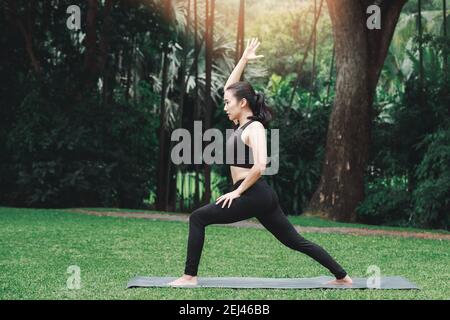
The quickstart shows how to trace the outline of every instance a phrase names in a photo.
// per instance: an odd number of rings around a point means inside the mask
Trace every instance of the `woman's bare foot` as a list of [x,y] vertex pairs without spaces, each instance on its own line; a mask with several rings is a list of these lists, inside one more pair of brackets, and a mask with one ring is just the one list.
[[353,282],[351,278],[347,275],[342,279],[337,279],[327,282],[328,285],[343,285],[341,284],[347,285],[351,285]]
[[169,283],[168,284],[168,285],[173,286],[194,286],[198,284],[197,277],[198,276],[193,276],[184,274],[183,276]]

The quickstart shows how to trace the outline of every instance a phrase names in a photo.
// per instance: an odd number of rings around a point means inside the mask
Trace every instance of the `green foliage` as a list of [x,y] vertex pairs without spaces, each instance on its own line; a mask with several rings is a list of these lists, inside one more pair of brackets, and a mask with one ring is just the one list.
[[[274,187],[279,196],[281,205],[288,214],[300,214],[307,205],[320,177],[321,164],[323,157],[327,126],[331,107],[313,98],[313,103],[308,107],[309,92],[300,89],[295,96],[293,107],[289,110],[285,107],[289,101],[292,90],[290,84],[292,77],[283,78],[273,74],[265,92],[270,98],[270,105],[275,109],[275,117],[269,128],[279,129],[280,148],[279,153],[280,168],[278,173],[273,180]],[[270,180],[274,176],[268,176]]]
[[[436,66],[432,75],[429,70],[424,80],[424,87],[421,91],[418,75],[418,65],[414,64],[411,74],[403,84],[404,88],[393,93],[378,94],[378,102],[374,105],[377,116],[374,125],[369,167],[366,174],[366,198],[356,211],[363,222],[448,229],[449,225],[449,167],[450,151],[448,139],[449,111],[450,100],[443,74]],[[430,41],[432,51],[441,46],[439,41]]]
[[[253,36],[258,37],[261,41],[261,49],[265,54],[264,63],[272,75],[272,73],[284,75],[296,74],[299,66],[304,56],[312,30],[314,13],[314,1],[297,1],[256,1],[247,5],[247,11],[252,13],[252,17],[246,25],[246,33]],[[327,11],[325,0],[317,26],[317,57],[319,60],[325,57],[330,58],[333,44],[332,33],[331,20]],[[306,64],[301,75],[304,84],[309,85],[311,78],[311,74],[313,54],[313,50],[311,46]],[[319,70],[324,67],[328,69],[326,64],[318,64],[316,66]],[[317,11],[320,2],[318,0]]]
[[[158,143],[155,130],[159,125],[153,106],[159,101],[159,95],[152,87],[147,78],[140,82],[142,74],[158,72],[161,59],[162,43],[175,39],[174,29],[162,14],[160,1],[146,1],[144,5],[114,2],[109,16],[105,12],[104,2],[99,3],[95,24],[95,43],[92,47],[93,51],[92,64],[85,64],[89,57],[86,36],[88,25],[84,22],[80,31],[70,31],[65,27],[67,18],[66,9],[72,2],[64,0],[57,3],[39,2],[29,6],[23,1],[17,2],[18,18],[30,24],[28,20],[33,15],[32,30],[28,30],[33,39],[33,51],[42,68],[42,73],[35,72],[30,66],[29,53],[24,45],[23,35],[17,27],[8,20],[10,11],[5,10],[5,15],[0,15],[0,27],[11,31],[0,35],[1,56],[3,61],[9,61],[0,66],[4,82],[0,89],[2,104],[0,111],[0,175],[0,202],[10,205],[19,206],[50,207],[95,205],[106,206],[141,207],[142,203],[155,188]],[[88,3],[79,3],[82,13],[88,13]],[[91,85],[85,84],[92,75]]]
[[11,156],[8,163],[3,163],[2,170],[14,179],[1,194],[2,201],[13,205],[43,207],[90,206],[94,205],[105,206],[140,207],[154,183],[155,171],[155,156],[151,151],[157,147],[157,140],[154,133],[157,122],[143,112],[129,106],[116,104],[102,107],[97,99],[88,97],[69,110],[42,98],[40,91],[36,90],[29,94],[17,111],[17,120],[6,141],[6,148]]
[[366,196],[362,204],[357,209],[357,211],[360,222],[369,224],[382,225],[405,226],[410,226],[411,221],[410,220],[413,213],[413,209],[411,205],[411,194],[406,190],[404,185],[400,179],[392,179],[392,181],[388,181],[380,178],[370,183],[366,183]]
[[425,155],[416,170],[417,186],[413,193],[413,201],[417,220],[421,225],[433,228],[441,228],[448,229],[450,226],[450,124],[445,128],[438,128],[435,132],[428,134],[417,147],[426,148]]
[[[419,71],[419,38],[417,28],[417,14],[402,14],[397,25],[381,75],[378,88],[380,92],[383,91],[395,96],[396,92],[404,92],[404,82]],[[433,78],[435,71],[439,71],[443,62],[443,57],[449,56],[449,41],[443,37],[443,16],[442,11],[438,10],[422,12],[422,25],[423,33],[421,41],[422,45],[423,63],[425,72],[424,76],[428,78]]]

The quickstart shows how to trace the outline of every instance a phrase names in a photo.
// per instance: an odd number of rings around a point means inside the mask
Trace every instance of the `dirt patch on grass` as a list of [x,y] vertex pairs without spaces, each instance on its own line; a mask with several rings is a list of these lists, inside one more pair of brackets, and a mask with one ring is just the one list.
[[[450,234],[445,234],[425,232],[400,231],[396,230],[390,230],[344,227],[311,227],[294,225],[295,229],[300,233],[306,233],[310,232],[317,233],[338,233],[365,236],[371,235],[380,236],[390,236],[409,237],[427,239],[450,240]],[[62,211],[81,213],[98,216],[106,216],[132,218],[140,218],[156,220],[171,221],[176,221],[189,222],[189,215],[185,214],[164,214],[141,212],[128,212],[122,211],[118,212],[114,211],[97,211],[81,209],[66,209]],[[241,227],[265,229],[257,220],[248,219],[248,220],[241,221],[229,224],[216,224],[222,226]]]

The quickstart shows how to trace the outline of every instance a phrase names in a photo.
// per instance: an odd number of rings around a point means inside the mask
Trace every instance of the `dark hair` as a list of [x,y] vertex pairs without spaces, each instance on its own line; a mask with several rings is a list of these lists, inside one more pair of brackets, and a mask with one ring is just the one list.
[[245,99],[249,102],[249,106],[253,113],[253,116],[246,117],[249,119],[256,120],[260,122],[266,127],[273,117],[274,112],[271,108],[266,105],[265,97],[264,93],[260,92],[256,92],[253,88],[248,82],[244,81],[239,81],[228,86],[226,90],[232,90],[234,96],[238,99]]

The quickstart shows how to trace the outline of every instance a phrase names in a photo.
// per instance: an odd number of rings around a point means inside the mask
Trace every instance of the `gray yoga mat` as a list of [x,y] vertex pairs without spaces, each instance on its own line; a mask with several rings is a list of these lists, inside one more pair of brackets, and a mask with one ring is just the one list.
[[[329,288],[338,289],[420,289],[418,286],[401,276],[382,276],[379,282],[379,286],[371,280],[368,284],[367,278],[352,278],[353,282],[352,286],[342,285],[326,285],[325,283],[335,278],[329,276],[321,276],[310,278],[267,278],[245,277],[198,277],[198,284],[195,286],[176,286],[176,288],[199,288],[203,287],[234,288],[256,288],[299,289]],[[137,276],[128,281],[127,288],[142,287],[171,287],[168,283],[179,277],[153,277]]]

